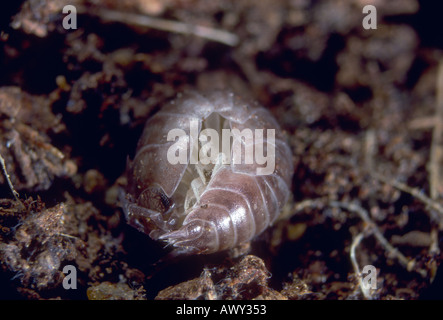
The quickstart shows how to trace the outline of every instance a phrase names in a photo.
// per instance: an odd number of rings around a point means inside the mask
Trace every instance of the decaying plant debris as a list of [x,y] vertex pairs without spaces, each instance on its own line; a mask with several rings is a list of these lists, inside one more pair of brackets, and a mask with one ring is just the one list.
[[[96,1],[24,0],[1,26],[0,99],[0,285],[2,298],[59,299],[414,299],[439,296],[435,288],[441,285],[441,235],[443,228],[442,183],[443,43],[425,23],[436,8],[416,0],[376,1],[378,29],[366,30],[361,27],[363,1],[216,0],[158,0]],[[118,200],[119,188],[125,184],[126,159],[132,157],[145,120],[178,92],[188,89],[228,88],[268,107],[285,130],[294,155],[293,198],[274,227],[248,247],[221,254],[171,260],[166,254],[168,249],[126,225]],[[62,8],[68,4],[78,8],[77,30],[64,30]],[[362,271],[365,264],[377,267],[377,288],[369,290],[362,287]],[[77,271],[77,290],[65,290],[62,285],[65,265],[74,265]]]
[[[55,177],[72,176],[76,170],[76,166],[74,162],[65,159],[65,155],[50,143],[47,134],[48,130],[56,133],[64,129],[64,125],[50,110],[49,101],[41,97],[35,98],[23,92],[17,87],[2,87],[0,91],[0,114],[2,119],[0,153],[5,163],[5,168],[10,176],[11,183],[18,189],[23,189],[37,191],[48,189]],[[5,183],[6,178],[3,174],[0,179],[0,183]],[[34,121],[37,125],[33,125]]]

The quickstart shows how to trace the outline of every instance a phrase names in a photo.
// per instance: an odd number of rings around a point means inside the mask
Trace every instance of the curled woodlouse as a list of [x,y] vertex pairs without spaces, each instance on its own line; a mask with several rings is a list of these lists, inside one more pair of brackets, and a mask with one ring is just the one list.
[[289,196],[293,170],[291,152],[277,122],[269,111],[255,103],[250,103],[230,92],[219,91],[206,94],[191,92],[181,94],[148,120],[138,144],[134,160],[128,163],[128,191],[123,205],[128,223],[153,238],[163,240],[174,246],[176,252],[182,254],[205,254],[224,250],[247,242],[263,231],[275,221]]

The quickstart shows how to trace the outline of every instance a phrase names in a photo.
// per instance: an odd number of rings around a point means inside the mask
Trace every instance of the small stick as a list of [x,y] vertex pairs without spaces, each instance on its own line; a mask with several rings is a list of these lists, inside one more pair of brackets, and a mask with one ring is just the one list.
[[79,239],[78,237],[63,233],[58,233],[56,234],[67,238],[68,238],[76,240],[80,240]]
[[94,14],[105,20],[117,21],[131,25],[135,25],[153,28],[164,31],[198,36],[199,37],[218,42],[231,46],[236,46],[239,41],[238,36],[229,32],[203,26],[194,25],[176,21],[157,18],[139,14],[123,12],[100,8],[95,10],[87,10],[86,8],[82,8],[77,11],[84,13]]
[[[402,266],[404,266],[407,270],[411,270],[414,265],[414,261],[407,258],[396,248],[391,245],[388,241],[383,235],[380,230],[374,222],[370,219],[369,215],[365,209],[357,205],[349,203],[350,204],[337,201],[331,201],[329,204],[333,207],[341,208],[358,214],[361,218],[368,226],[371,230],[376,238],[388,253],[398,260]],[[426,270],[417,270],[418,273],[424,277],[427,275]]]
[[443,129],[443,65],[443,61],[440,61],[438,68],[436,86],[436,93],[435,120],[433,129],[431,147],[429,165],[428,169],[429,173],[430,193],[430,199],[436,199],[438,195],[438,187],[441,180],[440,169],[439,163],[442,157],[443,149],[442,143]]
[[423,117],[416,119],[411,120],[408,125],[408,128],[413,130],[428,129],[434,127],[436,122],[439,120],[434,117],[436,116],[426,116],[428,117]]
[[[366,228],[372,233],[382,246],[388,253],[390,255],[398,260],[401,265],[409,271],[413,270],[415,264],[414,260],[410,260],[406,257],[396,248],[392,246],[384,236],[378,227],[371,219],[367,211],[363,208],[355,204],[336,201],[329,201],[327,205],[332,207],[344,209],[357,214],[366,224]],[[317,199],[311,199],[305,200],[298,204],[293,211],[299,211],[308,207],[321,207],[325,205],[324,203],[325,199],[319,198]],[[351,251],[355,249],[362,239],[356,238],[353,243],[354,247],[351,246]],[[423,277],[427,276],[426,270],[420,269],[414,270]],[[432,204],[439,205],[434,201],[430,200]],[[353,262],[354,268],[355,270],[355,266]]]
[[374,168],[374,156],[376,152],[377,144],[375,132],[374,130],[369,130],[365,132],[364,143],[364,155],[365,169],[366,167],[369,172],[372,172]]
[[315,199],[306,199],[301,201],[297,203],[292,206],[288,200],[288,202],[284,207],[282,211],[277,219],[277,221],[288,219],[298,212],[302,211],[307,208],[319,208],[323,207],[325,202],[328,199],[324,198],[319,198]]
[[426,205],[437,212],[443,217],[443,206],[442,206],[436,201],[428,197],[420,190],[416,188],[412,188],[405,184],[394,180],[391,181],[387,179],[381,175],[377,174],[372,174],[373,177],[385,183],[389,184],[398,189],[402,191],[410,194],[415,197],[421,201]]

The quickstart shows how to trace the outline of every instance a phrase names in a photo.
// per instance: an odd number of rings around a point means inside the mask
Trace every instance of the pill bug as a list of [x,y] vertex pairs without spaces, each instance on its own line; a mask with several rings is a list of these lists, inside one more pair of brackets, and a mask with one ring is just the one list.
[[[179,95],[148,120],[138,144],[133,161],[128,161],[128,186],[123,206],[127,221],[130,225],[147,234],[154,240],[162,240],[173,246],[177,254],[208,254],[231,248],[249,241],[262,232],[275,221],[289,196],[293,170],[291,152],[277,122],[269,111],[255,103],[250,103],[230,92],[218,91],[205,94],[190,92]],[[230,153],[221,152],[216,156],[217,160],[207,164],[191,162],[191,153],[195,148],[203,150],[202,135],[205,129],[212,129],[223,135],[223,129],[231,130],[232,135],[229,139]],[[245,150],[252,151],[246,147],[253,146],[255,151],[259,146],[258,142],[266,146],[265,150],[268,154],[272,149],[274,153],[274,170],[269,174],[258,174],[259,169],[265,167],[256,160],[252,164],[246,160]],[[186,163],[172,164],[168,159],[168,152],[174,144],[187,152]],[[263,129],[263,139],[248,140],[238,132],[244,133],[243,129]],[[168,141],[168,136],[175,128],[187,133],[183,140]],[[198,140],[192,135],[192,123],[197,124]]]

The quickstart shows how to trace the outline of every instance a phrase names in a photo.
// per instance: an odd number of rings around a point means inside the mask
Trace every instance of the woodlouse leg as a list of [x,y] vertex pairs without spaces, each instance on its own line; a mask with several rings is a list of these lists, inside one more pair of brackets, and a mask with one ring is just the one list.
[[188,190],[187,194],[185,198],[184,204],[184,208],[185,212],[186,212],[195,204],[196,200],[191,190]]
[[200,196],[204,190],[206,185],[201,179],[202,178],[198,177],[194,179],[190,182],[191,187],[188,191],[185,198],[184,205],[185,211],[186,211],[191,208],[197,203],[200,201]]
[[169,227],[163,219],[161,214],[139,206],[135,204],[128,204],[126,208],[126,216],[129,224],[130,224],[137,229],[148,234],[152,227],[149,227],[150,224],[153,224],[159,229],[164,231],[160,233],[168,232]]
[[191,184],[191,188],[192,192],[188,192],[185,201],[185,210],[189,209],[196,203],[200,203],[200,196],[209,182],[226,162],[227,156],[223,153],[219,153],[216,162],[213,166],[210,179],[208,179],[206,175],[206,171],[207,165],[197,164],[195,167],[199,177],[192,180]]
[[199,177],[204,185],[208,184],[207,183],[207,181],[205,173],[205,166],[199,163],[195,165],[195,168],[197,172]]
[[[173,229],[173,225],[164,220],[162,214],[138,205],[134,202],[134,200],[131,195],[126,195],[123,190],[119,190],[119,198],[127,220],[130,225],[134,227],[140,231],[150,235],[153,239],[157,239],[160,235],[170,231]],[[168,215],[173,210],[174,206],[172,206],[163,214]]]
[[219,153],[217,159],[217,160],[212,171],[211,177],[211,181],[216,174],[227,162],[228,161],[227,158],[226,154],[223,153]]

